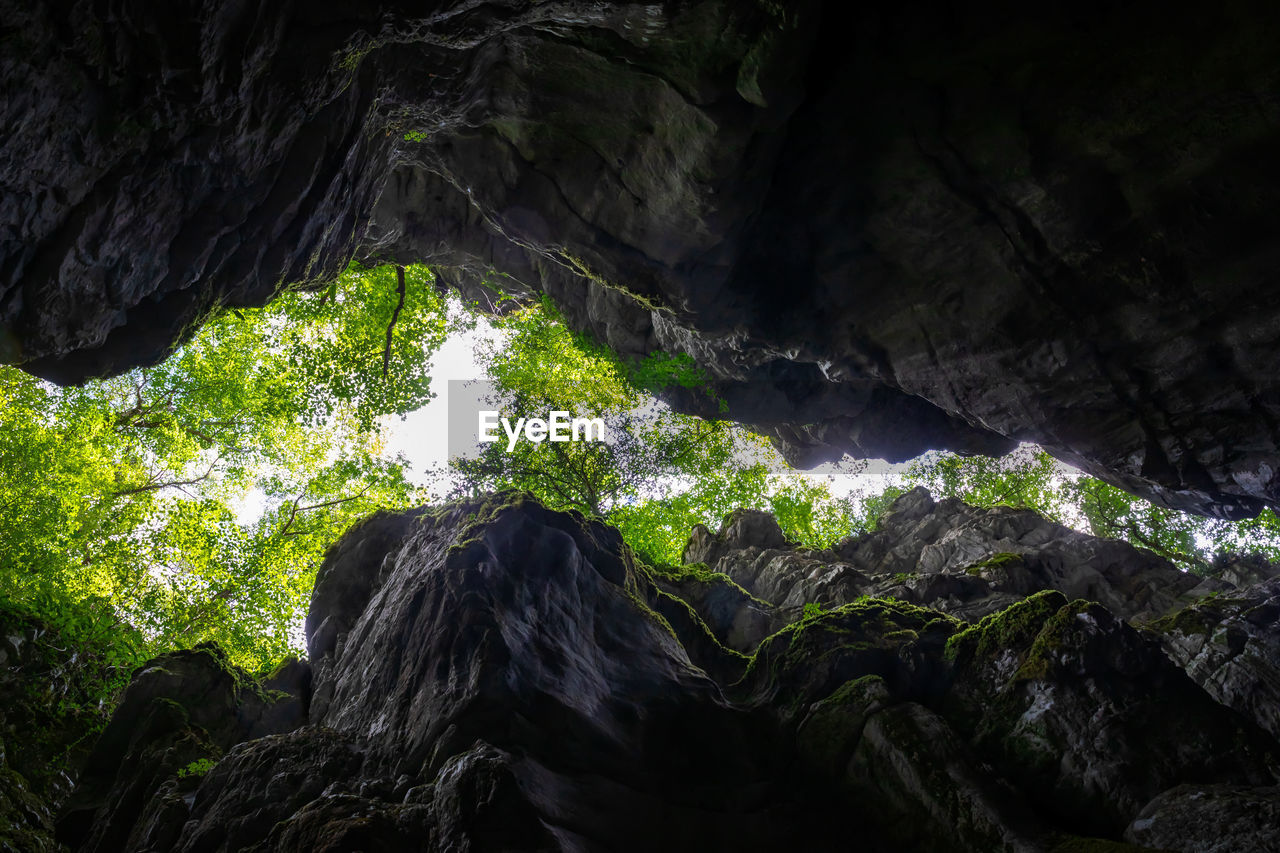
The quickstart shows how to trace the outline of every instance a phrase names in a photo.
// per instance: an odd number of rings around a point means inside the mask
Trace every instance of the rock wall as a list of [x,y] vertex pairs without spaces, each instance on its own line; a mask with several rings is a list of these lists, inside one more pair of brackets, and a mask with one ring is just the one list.
[[626,353],[688,352],[712,374],[734,417],[770,434],[802,465],[840,454],[903,460],[931,447],[997,454],[1026,439],[1126,490],[1199,513],[1242,517],[1279,502],[1280,309],[1273,295],[1280,199],[1279,12],[1274,4],[1229,1],[1177,16],[1155,2],[1084,8],[1076,4],[899,4],[694,2],[598,4],[576,0],[450,4],[249,4],[210,0],[185,5],[83,1],[0,4],[0,188],[0,357],[63,383],[156,361],[217,305],[260,304],[286,283],[329,279],[350,256],[428,262],[469,294],[548,292],[573,322]]
[[793,611],[810,602],[830,606],[847,604],[862,596],[891,597],[975,621],[1040,591],[1054,589],[1070,598],[1099,601],[1125,620],[1150,621],[1206,596],[1234,589],[1236,585],[1187,573],[1161,557],[1117,540],[1099,539],[1046,520],[1032,511],[1006,507],[978,508],[954,498],[936,502],[922,486],[898,498],[873,532],[844,540],[829,550],[809,551],[787,543],[773,516],[759,510],[739,510],[729,517],[716,535],[698,525],[684,551],[685,563],[700,563],[728,577],[751,593]]
[[[141,670],[89,764],[59,832],[77,851],[611,850],[700,849],[873,851],[1262,850],[1273,842],[1280,746],[1266,702],[1238,702],[1248,680],[1274,678],[1276,635],[1258,630],[1239,643],[1258,662],[1228,677],[1177,655],[1188,625],[1226,593],[1143,628],[1118,617],[1108,606],[1062,595],[1083,577],[1137,618],[1179,603],[1175,594],[1157,601],[1145,592],[1167,564],[1056,529],[911,493],[899,501],[882,529],[901,533],[902,554],[885,557],[866,536],[827,552],[805,552],[786,545],[768,516],[736,513],[716,535],[697,530],[689,544],[746,581],[742,566],[792,564],[759,577],[817,579],[745,587],[701,564],[660,572],[635,562],[614,529],[511,495],[369,518],[330,550],[317,580],[306,630],[310,659],[278,682],[293,687],[272,694],[234,677],[208,650],[162,657]],[[1020,565],[1044,587],[981,619],[929,585],[955,560],[1035,541]],[[876,583],[871,554],[906,577],[879,597],[837,602],[839,585],[821,582],[821,563],[841,559]],[[826,603],[804,610],[798,589]],[[190,770],[192,755],[209,756],[211,767]],[[1242,602],[1260,588],[1228,591]],[[1248,607],[1218,614],[1223,625]],[[787,601],[761,597],[776,588]]]

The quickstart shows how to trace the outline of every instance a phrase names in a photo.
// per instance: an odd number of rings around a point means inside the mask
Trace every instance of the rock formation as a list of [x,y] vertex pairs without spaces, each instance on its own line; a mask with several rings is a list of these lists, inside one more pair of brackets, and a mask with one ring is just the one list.
[[1099,477],[1170,506],[1237,518],[1280,503],[1280,359],[1274,222],[1280,221],[1279,8],[1233,0],[1178,16],[1154,1],[1109,8],[1068,4],[919,5],[697,0],[662,3],[541,2],[310,4],[9,2],[0,3],[0,357],[63,383],[157,360],[214,306],[260,304],[285,284],[325,281],[352,256],[429,262],[466,293],[545,291],[572,321],[624,353],[687,352],[711,372],[734,417],[770,434],[801,464],[842,453],[902,460],[930,447],[997,454],[1026,439]]
[[[1240,627],[1273,597],[1275,581],[1220,593],[1184,610],[1175,592],[1153,597],[1150,586],[1176,569],[1153,558],[1010,512],[981,510],[911,492],[900,500],[878,531],[819,553],[786,544],[767,515],[735,513],[716,534],[696,530],[688,547],[745,582],[697,565],[658,570],[637,563],[612,528],[511,495],[371,517],[330,550],[317,580],[306,630],[310,659],[257,688],[206,649],[161,657],[140,670],[92,757],[58,829],[77,851],[618,850],[686,849],[1019,851],[1268,849],[1274,839],[1280,747],[1266,701],[1239,701],[1247,682],[1275,677],[1277,635]],[[1209,639],[1237,649],[1234,668],[1184,644],[1193,621]],[[986,592],[961,598],[935,580],[952,575],[987,583]],[[825,581],[827,562],[843,562],[827,574],[856,575],[885,597],[856,597],[857,583]],[[1017,587],[1017,603],[978,619]],[[881,533],[896,536],[897,552],[877,546]],[[1064,596],[1095,592],[1112,606]],[[907,576],[880,588],[880,575],[894,571]],[[1141,621],[1168,607],[1173,611],[1145,628]],[[951,571],[966,560],[980,572]]]
[[1047,521],[1032,511],[1006,507],[978,508],[952,498],[936,503],[924,488],[917,488],[898,498],[873,532],[844,540],[828,551],[805,551],[787,543],[773,516],[753,509],[734,512],[717,535],[698,525],[683,553],[686,563],[701,563],[733,580],[749,592],[794,611],[809,602],[830,606],[849,603],[862,596],[891,597],[936,609],[973,622],[1041,590],[1056,589],[1071,598],[1099,601],[1124,619],[1149,621],[1208,595],[1235,588],[1235,584],[1191,575],[1152,553],[1120,541],[1096,538]]

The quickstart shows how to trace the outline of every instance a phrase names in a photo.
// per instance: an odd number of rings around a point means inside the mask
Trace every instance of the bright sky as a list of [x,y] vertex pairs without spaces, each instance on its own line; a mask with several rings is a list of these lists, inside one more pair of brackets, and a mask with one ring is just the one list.
[[[431,359],[431,392],[436,395],[426,406],[411,413],[402,419],[393,417],[387,419],[387,451],[392,454],[401,453],[411,461],[410,480],[426,486],[437,480],[437,472],[443,472],[448,459],[448,428],[449,380],[481,380],[489,378],[475,356],[476,347],[483,342],[497,340],[500,334],[484,316],[480,316],[472,329],[452,333]],[[451,321],[466,310],[456,296],[451,295],[447,307]]]

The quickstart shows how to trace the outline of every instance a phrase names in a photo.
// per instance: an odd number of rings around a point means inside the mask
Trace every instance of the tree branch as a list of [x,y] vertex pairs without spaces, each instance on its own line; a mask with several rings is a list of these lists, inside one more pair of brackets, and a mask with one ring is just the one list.
[[386,341],[383,356],[382,375],[385,380],[388,373],[389,362],[391,353],[393,329],[403,308],[406,294],[405,268],[398,265],[396,269],[397,277],[397,286],[398,302],[386,330]]
[[294,499],[289,517],[278,535],[301,535],[307,533],[314,532],[314,530],[295,532],[290,533],[290,528],[300,513],[337,505],[354,500],[362,496],[370,490],[371,485],[367,485],[362,491],[353,495],[307,506],[299,506],[300,500],[305,494],[305,490]]
[[139,486],[113,492],[112,497],[121,497],[144,493],[174,487],[178,488],[189,485],[193,485],[209,478],[218,464],[221,460],[221,455],[210,464],[204,474],[191,479],[166,481],[152,481]]

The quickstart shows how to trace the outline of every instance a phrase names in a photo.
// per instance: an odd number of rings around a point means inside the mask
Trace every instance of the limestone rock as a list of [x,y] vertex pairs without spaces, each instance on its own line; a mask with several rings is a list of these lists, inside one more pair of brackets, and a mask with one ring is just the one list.
[[1049,813],[1073,816],[1073,831],[1104,836],[1119,832],[1146,802],[1181,779],[1194,778],[1202,782],[1269,783],[1280,756],[1277,742],[1251,723],[1215,702],[1161,652],[1158,643],[1116,618],[1103,606],[1081,600],[1069,603],[1059,592],[1043,592],[988,618],[950,641],[947,652],[956,665],[956,682],[947,697],[948,715],[972,741],[976,749],[1038,806]]
[[[979,4],[965,11],[813,0],[798,3],[513,1],[428,9],[411,3],[246,6],[226,0],[178,6],[129,0],[107,12],[88,3],[8,2],[0,83],[0,358],[64,383],[156,361],[214,306],[261,304],[286,284],[329,281],[350,256],[427,262],[471,296],[549,294],[571,322],[626,354],[686,352],[709,372],[732,417],[756,426],[801,464],[841,454],[903,460],[931,448],[999,454],[1025,439],[1127,490],[1197,512],[1239,518],[1280,502],[1275,423],[1280,373],[1273,223],[1280,215],[1280,125],[1269,111],[1280,77],[1280,9],[1230,2],[1178,17],[1153,0],[1080,14],[1072,6]],[[676,394],[678,406],[705,410],[706,401]]]
[[1280,738],[1280,579],[1273,579],[1244,589],[1207,598],[1151,625],[1160,633],[1166,652],[1203,688],[1217,700],[1254,720],[1274,736]]
[[207,644],[190,651],[173,653],[151,660],[137,671],[113,716],[84,765],[75,790],[58,821],[58,839],[75,850],[113,852],[129,849],[155,850],[157,839],[169,840],[187,819],[182,780],[201,774],[235,744],[295,728],[303,722],[302,697],[277,690],[269,693],[224,658],[217,648]]
[[[846,850],[854,832],[860,849],[884,853],[908,848],[947,851],[1124,849],[1121,836],[1176,822],[1187,810],[1171,792],[1189,785],[1228,793],[1207,807],[1208,825],[1229,825],[1244,804],[1267,799],[1280,769],[1280,742],[1213,698],[1165,655],[1155,634],[1137,630],[1101,605],[1043,590],[975,625],[896,598],[868,598],[789,611],[766,603],[702,567],[659,570],[637,563],[614,529],[576,514],[551,512],[525,495],[504,495],[369,518],[329,551],[317,581],[308,622],[309,665],[287,667],[273,681],[301,685],[305,725],[269,734],[206,649],[169,656],[140,672],[87,767],[62,827],[74,850],[290,853],[359,849],[543,851],[691,849],[790,850]],[[739,515],[719,539],[725,555],[794,553],[762,517]],[[927,525],[940,506],[917,493],[897,507],[895,526]],[[755,617],[783,624],[746,654],[726,644],[748,645]],[[1254,826],[1223,837],[1262,838]],[[197,773],[181,773],[198,757],[209,758]]]
[[806,551],[784,542],[780,536],[740,537],[741,513],[728,517],[717,535],[698,527],[692,534],[684,556],[706,558],[710,569],[726,575],[756,597],[783,608],[795,609],[806,603],[845,604],[865,595],[890,597],[940,610],[972,622],[1040,590],[1057,589],[1068,597],[1099,601],[1127,619],[1147,620],[1162,616],[1208,593],[1232,589],[1230,583],[1200,578],[1147,551],[1113,540],[1099,539],[1045,520],[1034,512],[1001,507],[983,509],[950,498],[936,503],[922,487],[898,497],[873,533],[847,539],[827,551]]
[[1125,839],[1147,847],[1183,853],[1234,853],[1238,851],[1270,851],[1280,849],[1280,789],[1274,787],[1254,788],[1226,785],[1184,785],[1163,793],[1144,808],[1125,831]]

